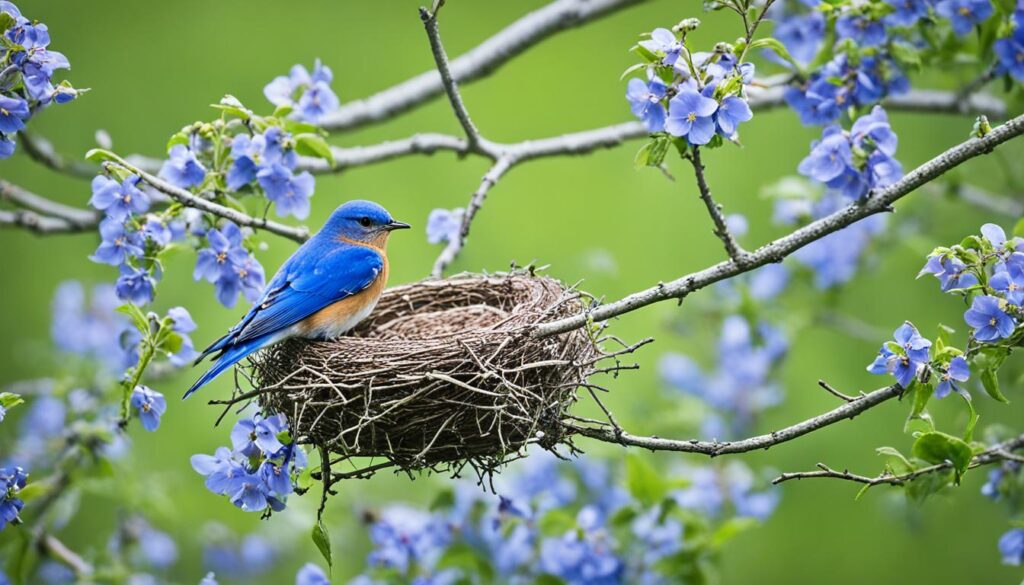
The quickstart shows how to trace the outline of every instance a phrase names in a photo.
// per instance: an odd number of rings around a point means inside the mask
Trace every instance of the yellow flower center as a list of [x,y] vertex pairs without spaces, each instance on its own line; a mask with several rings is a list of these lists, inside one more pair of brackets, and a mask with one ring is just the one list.
[[222,252],[217,254],[216,259],[217,263],[223,263],[226,261],[227,255],[225,252]]
[[695,121],[697,117],[695,113],[696,112],[690,112],[687,116],[687,121],[691,122]]
[[965,6],[958,8],[958,10],[959,14],[965,17],[966,17],[970,16],[972,12],[970,8]]
[[989,319],[989,325],[994,326],[996,325],[997,321],[994,317]]
[[0,108],[0,114],[1,114],[5,116],[11,115],[10,114],[8,110],[4,108]]

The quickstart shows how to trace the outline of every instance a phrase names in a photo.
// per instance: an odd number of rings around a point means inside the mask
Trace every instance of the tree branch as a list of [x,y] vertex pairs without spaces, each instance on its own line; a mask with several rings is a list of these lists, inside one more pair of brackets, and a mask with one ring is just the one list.
[[[776,485],[787,481],[794,480],[820,478],[837,479],[859,483],[869,486],[882,485],[902,486],[922,476],[941,471],[952,470],[953,466],[952,462],[948,461],[924,467],[905,474],[893,474],[885,472],[877,476],[871,477],[851,473],[847,470],[841,471],[835,470],[822,463],[817,464],[818,470],[814,471],[784,473],[772,481]],[[1013,454],[1013,451],[1024,447],[1024,434],[1014,438],[994,445],[972,458],[968,468],[975,468],[980,466],[998,463],[1004,461],[1017,461],[1021,460],[1020,456]]]
[[447,56],[439,33],[437,15],[443,5],[443,0],[436,2],[433,14],[422,6],[419,10],[420,17],[424,25],[441,81],[455,115],[463,129],[467,139],[466,150],[477,150],[482,140],[479,132],[475,126],[462,99],[458,86],[451,73]]
[[706,207],[715,227],[714,234],[721,240],[728,255],[736,263],[743,264],[748,254],[736,241],[729,229],[722,211],[722,206],[715,202],[705,176],[705,168],[701,160],[699,147],[694,146],[689,157],[693,167],[700,197]]
[[768,448],[794,439],[844,420],[851,419],[861,413],[902,394],[902,389],[895,384],[857,397],[828,412],[777,431],[736,441],[724,441],[676,440],[657,437],[636,436],[622,430],[566,423],[566,427],[572,432],[601,441],[626,446],[633,446],[656,451],[670,451],[703,454],[712,457],[721,455],[741,453]]
[[463,247],[469,234],[473,219],[482,206],[489,191],[497,182],[514,164],[514,160],[508,157],[503,157],[498,159],[482,179],[480,185],[472,195],[463,217],[459,232],[456,236],[451,239],[435,261],[432,271],[434,277],[441,277],[446,268],[454,261]]
[[9,202],[17,206],[46,215],[65,220],[69,223],[91,228],[97,225],[101,215],[94,210],[82,209],[62,204],[31,192],[24,188],[0,178],[0,200]]
[[[455,82],[466,83],[487,76],[502,65],[534,45],[559,32],[573,28],[639,3],[644,0],[557,0],[520,18],[466,53],[451,61],[450,66],[451,77]],[[323,119],[322,127],[331,131],[349,130],[387,119],[423,104],[442,94],[444,90],[438,70],[430,70],[364,99],[347,103]]]
[[68,567],[74,572],[76,576],[87,581],[93,575],[94,567],[75,552],[69,548],[60,540],[51,534],[43,534],[38,542],[38,547],[42,553],[60,562]]
[[667,299],[680,299],[711,284],[749,271],[769,263],[779,262],[802,247],[874,214],[891,210],[892,204],[921,186],[969,160],[989,152],[1006,142],[1024,133],[1024,115],[1012,119],[994,129],[983,138],[972,138],[948,150],[910,172],[891,186],[873,192],[864,200],[851,205],[767,244],[748,254],[743,265],[731,260],[633,294],[585,313],[561,319],[537,326],[533,334],[540,337],[562,333],[582,326],[591,321],[600,322]]
[[[20,143],[28,156],[38,163],[59,173],[65,174],[73,177],[90,179],[96,176],[100,171],[99,166],[83,161],[67,159],[56,150],[50,141],[41,136],[23,131],[18,134]],[[162,164],[161,160],[139,155],[132,155],[126,158],[138,167],[153,173],[158,172]]]
[[236,210],[195,195],[188,191],[175,186],[141,169],[119,156],[110,154],[111,158],[116,164],[137,175],[149,185],[183,205],[227,219],[242,227],[249,227],[256,230],[262,229],[301,243],[310,237],[308,229],[304,227],[293,227],[261,218],[257,218]]

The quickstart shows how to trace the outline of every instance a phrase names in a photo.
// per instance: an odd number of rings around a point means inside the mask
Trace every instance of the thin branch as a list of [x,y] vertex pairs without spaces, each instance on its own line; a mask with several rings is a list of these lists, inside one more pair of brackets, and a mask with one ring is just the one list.
[[93,574],[94,570],[92,565],[86,561],[79,555],[68,547],[60,540],[51,534],[45,534],[38,540],[38,546],[41,552],[67,566],[74,572],[76,576],[87,581]]
[[472,196],[463,216],[459,232],[456,236],[451,239],[436,260],[432,270],[432,276],[441,277],[446,268],[454,261],[465,244],[470,231],[473,219],[482,207],[488,192],[497,182],[514,164],[514,160],[507,157],[501,157],[495,163],[483,177],[479,186]]
[[694,146],[689,157],[693,167],[700,197],[706,207],[715,227],[714,233],[722,242],[729,257],[738,264],[743,264],[748,254],[736,241],[729,229],[722,211],[722,206],[714,200],[705,176],[705,169],[700,156],[700,147]]
[[[881,485],[902,486],[922,476],[937,472],[953,470],[953,462],[946,461],[941,463],[928,466],[903,474],[895,474],[884,472],[880,475],[871,477],[852,473],[847,470],[840,471],[833,469],[822,463],[817,464],[818,470],[814,471],[784,473],[773,480],[773,485],[793,480],[821,478],[845,480],[870,486]],[[1014,438],[994,445],[982,452],[974,456],[968,466],[968,469],[998,463],[1005,461],[1020,461],[1024,459],[1011,452],[1024,447],[1024,434]]]
[[838,398],[848,403],[856,401],[857,397],[850,396],[843,393],[839,391],[832,386],[824,380],[819,380],[818,385],[829,393]]
[[94,210],[82,209],[62,204],[31,192],[24,188],[4,180],[0,178],[0,201],[6,201],[20,207],[46,215],[66,220],[70,223],[87,227],[93,227],[97,225],[101,215]]
[[310,236],[308,229],[304,227],[293,227],[261,218],[257,218],[236,210],[197,196],[188,191],[175,186],[149,173],[130,163],[122,157],[111,155],[114,163],[139,176],[148,184],[181,204],[230,220],[242,227],[249,227],[255,229],[261,229],[300,242],[307,240]]
[[657,437],[636,436],[621,430],[604,427],[595,427],[566,423],[566,427],[572,432],[601,441],[626,446],[633,446],[656,451],[672,451],[702,454],[712,457],[728,454],[741,453],[768,448],[794,439],[844,420],[851,419],[863,412],[901,395],[903,390],[896,384],[857,397],[828,412],[777,431],[736,441],[725,441],[676,440]]
[[888,187],[874,191],[863,201],[855,203],[761,247],[746,256],[746,261],[741,264],[731,260],[630,295],[619,300],[596,308],[591,311],[540,325],[534,331],[535,336],[542,337],[565,332],[583,326],[590,321],[600,322],[660,301],[683,298],[687,295],[717,282],[774,262],[778,262],[805,246],[871,215],[891,210],[892,204],[942,174],[974,158],[990,152],[1004,143],[1024,133],[1024,115],[1012,119],[994,129],[982,138],[972,138],[948,150],[908,173],[900,180]]
[[[488,75],[513,58],[549,37],[639,3],[644,0],[557,0],[520,18],[464,54],[450,62],[451,78],[460,83],[467,83]],[[401,113],[422,105],[444,93],[440,75],[435,68],[364,99],[347,103],[323,119],[321,127],[333,131],[348,130],[383,120],[389,120]]]
[[81,225],[72,223],[65,219],[42,215],[33,211],[23,210],[8,211],[0,209],[0,227],[10,227],[21,228],[38,235],[45,235],[78,233],[92,229]]
[[952,194],[965,202],[988,212],[997,213],[1011,217],[1015,219],[1024,216],[1024,196],[1020,195],[1008,197],[996,195],[973,185],[962,184],[955,186],[952,190]]
[[[88,162],[77,160],[69,160],[56,151],[52,143],[47,139],[33,133],[23,131],[18,134],[20,143],[26,154],[35,161],[59,173],[65,174],[73,177],[90,179],[100,173],[100,167]],[[153,173],[157,172],[162,164],[161,160],[139,155],[132,155],[126,158],[138,167]]]
[[474,124],[462,99],[458,86],[451,73],[447,55],[441,39],[438,27],[438,13],[443,5],[443,0],[435,3],[435,8],[433,13],[422,7],[419,10],[420,17],[424,25],[429,41],[434,59],[444,88],[456,117],[462,127],[467,139],[467,150],[476,150],[482,139],[478,130]]

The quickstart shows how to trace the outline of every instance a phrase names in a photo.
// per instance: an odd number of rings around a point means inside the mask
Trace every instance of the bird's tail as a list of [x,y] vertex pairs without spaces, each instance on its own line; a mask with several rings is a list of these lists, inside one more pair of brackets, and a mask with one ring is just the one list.
[[275,334],[269,334],[241,344],[225,348],[212,367],[197,380],[184,395],[183,400],[187,398],[201,387],[211,381],[227,369],[252,353],[277,341]]

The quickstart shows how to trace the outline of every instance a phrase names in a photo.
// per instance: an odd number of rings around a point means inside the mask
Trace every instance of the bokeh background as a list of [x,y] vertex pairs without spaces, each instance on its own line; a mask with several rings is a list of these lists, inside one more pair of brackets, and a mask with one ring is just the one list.
[[[261,90],[272,77],[319,57],[335,71],[334,88],[343,101],[361,97],[434,67],[413,1],[279,2],[260,0],[149,2],[34,0],[20,3],[23,12],[48,24],[57,49],[70,56],[74,85],[93,90],[73,104],[51,109],[33,121],[30,129],[51,139],[63,153],[77,157],[93,146],[96,129],[109,131],[117,152],[161,156],[168,136],[187,123],[215,116],[208,105],[230,92],[252,108],[270,112]],[[514,261],[550,264],[549,273],[611,299],[719,261],[724,256],[683,162],[670,162],[674,183],[655,170],[634,170],[636,142],[581,158],[547,159],[516,168],[493,189],[455,270],[501,270]],[[908,507],[897,490],[878,489],[855,502],[856,485],[811,480],[783,485],[781,506],[766,524],[737,538],[722,555],[724,583],[1019,582],[1021,570],[1000,566],[995,541],[1007,527],[1003,509],[978,494],[984,474],[975,472],[952,497],[937,496],[921,507]],[[787,399],[758,423],[763,432],[835,407],[835,399],[815,387],[819,377],[850,393],[884,384],[864,371],[882,341],[906,318],[929,333],[938,322],[961,323],[962,305],[939,292],[933,279],[914,280],[927,251],[975,232],[987,220],[1011,226],[1015,219],[993,215],[926,189],[903,201],[873,255],[852,283],[836,292],[795,285],[773,308],[793,342],[782,377]],[[491,140],[514,141],[601,126],[630,119],[619,74],[635,61],[627,51],[640,33],[695,15],[706,20],[696,37],[708,45],[740,35],[738,24],[726,14],[703,14],[699,2],[652,1],[544,42],[483,80],[464,86],[462,94],[479,128]],[[321,560],[309,538],[316,494],[264,524],[207,491],[189,465],[189,456],[226,443],[229,427],[213,428],[219,410],[199,400],[176,401],[195,373],[187,371],[157,384],[172,402],[158,434],[132,427],[131,481],[153,482],[154,523],[186,542],[206,521],[218,521],[240,532],[259,530],[290,543],[292,553],[260,583],[289,583],[299,564]],[[98,240],[94,234],[39,238],[18,230],[1,232],[0,384],[51,374],[61,366],[50,341],[50,299],[58,283],[73,278],[89,284],[113,281],[115,270],[87,260]],[[439,248],[427,244],[422,229],[430,209],[463,206],[486,170],[486,161],[444,154],[414,157],[318,178],[309,225],[316,228],[341,201],[371,197],[417,228],[391,239],[392,283],[425,277]],[[708,364],[719,324],[700,315],[716,303],[714,291],[702,291],[683,304],[665,303],[629,314],[613,325],[623,339],[658,338],[637,356],[642,368],[611,382],[610,403],[623,425],[638,433],[691,437],[698,427],[693,403],[666,389],[656,374],[657,359],[666,351],[683,351]],[[728,147],[706,154],[709,180],[727,211],[747,215],[751,228],[742,241],[749,249],[780,234],[762,189],[794,171],[818,130],[802,128],[792,111],[760,113],[742,129],[744,148]],[[891,403],[809,437],[765,452],[740,456],[752,466],[789,470],[811,469],[817,461],[873,474],[882,468],[873,448],[886,444],[908,449],[912,439],[901,432],[908,405]],[[447,479],[381,476],[344,485],[329,507],[339,583],[360,570],[368,545],[359,512],[386,501],[430,502]],[[243,313],[217,304],[210,284],[193,282],[191,254],[171,258],[155,304],[159,310],[184,304],[198,321],[197,345],[214,339]],[[453,0],[442,15],[442,33],[450,55],[460,54],[540,3]],[[891,120],[901,139],[898,157],[908,169],[967,137],[971,118],[896,113]],[[422,131],[459,132],[446,100],[441,99],[381,125],[332,138],[337,145],[365,144]],[[20,154],[0,164],[0,176],[63,202],[84,207],[90,194],[87,182],[57,176]],[[87,550],[114,525],[118,502],[94,494],[62,536],[72,547]],[[1013,146],[957,170],[959,178],[998,191],[1004,189],[1003,168],[1018,166],[1024,149]],[[873,342],[826,323],[788,316],[813,303],[849,317],[878,337]],[[975,392],[982,425],[1019,419],[1020,388],[1009,386],[1010,407]],[[183,543],[175,580],[194,583],[203,575],[200,550]],[[270,274],[295,248],[289,241],[268,237],[259,258]],[[962,424],[963,410],[950,399],[933,413],[948,424]],[[955,87],[958,80],[921,73],[914,78],[917,87]],[[620,459],[624,452],[606,444],[582,443],[589,455]],[[227,395],[227,376],[204,390],[205,397]],[[651,456],[664,469],[692,456]],[[0,453],[14,440],[9,432],[0,432]]]

